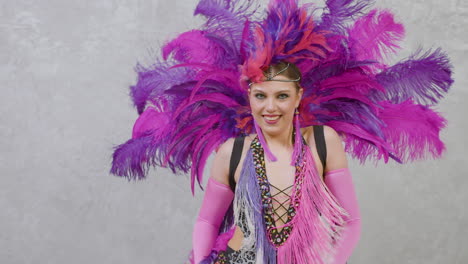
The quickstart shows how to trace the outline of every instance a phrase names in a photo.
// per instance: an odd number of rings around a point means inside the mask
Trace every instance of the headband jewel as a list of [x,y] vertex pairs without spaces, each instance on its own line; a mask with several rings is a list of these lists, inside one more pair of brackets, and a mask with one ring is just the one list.
[[[288,82],[297,82],[301,80],[301,78],[299,77],[295,79],[291,80],[287,79],[288,80],[278,79],[272,79],[275,77],[286,71],[290,66],[290,63],[286,63],[288,64],[282,69],[276,73],[277,74],[272,75],[272,68],[271,64],[268,68],[267,74],[265,75],[266,79],[261,81],[271,81]],[[249,82],[249,87],[256,82]]]

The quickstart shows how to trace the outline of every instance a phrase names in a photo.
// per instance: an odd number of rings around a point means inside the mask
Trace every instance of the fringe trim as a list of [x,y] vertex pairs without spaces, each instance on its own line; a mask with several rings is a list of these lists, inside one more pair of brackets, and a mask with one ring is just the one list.
[[[290,236],[286,242],[278,248],[278,264],[320,264],[331,263],[336,252],[334,246],[342,237],[342,232],[345,225],[345,217],[349,215],[339,204],[335,197],[334,197],[320,178],[316,169],[314,159],[308,146],[306,146],[305,155],[303,161],[305,163],[300,175],[303,181],[301,187],[301,197],[294,197],[300,200],[299,208],[296,208],[296,216],[291,220],[293,228]],[[295,202],[294,206],[298,205]]]
[[276,248],[268,239],[260,191],[256,177],[256,173],[253,160],[252,149],[250,148],[245,159],[240,178],[236,188],[236,195],[234,201],[235,224],[241,226],[242,216],[245,217],[245,224],[248,232],[244,234],[244,238],[240,252],[256,251],[256,263],[275,264],[322,264],[331,263],[336,252],[334,247],[342,238],[342,232],[346,224],[345,217],[349,215],[339,204],[327,187],[319,177],[311,151],[307,145],[303,145],[305,150],[301,162],[305,162],[298,180],[296,180],[296,184],[303,183],[294,187],[294,194],[297,188],[301,188],[299,195],[293,197],[293,206],[296,206],[296,214],[290,223],[293,229],[288,239],[283,245]]
[[245,222],[248,232],[244,234],[244,239],[240,250],[241,252],[252,251],[256,251],[256,263],[263,263],[276,264],[276,250],[269,242],[266,233],[266,225],[264,219],[262,202],[259,188],[256,177],[256,172],[253,160],[252,150],[250,147],[246,156],[240,178],[236,188],[236,195],[234,201],[235,224],[241,226],[242,217],[245,216]]

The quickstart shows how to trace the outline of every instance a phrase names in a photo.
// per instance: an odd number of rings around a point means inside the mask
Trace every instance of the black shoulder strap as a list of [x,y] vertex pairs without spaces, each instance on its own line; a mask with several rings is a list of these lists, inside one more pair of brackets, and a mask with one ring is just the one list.
[[235,192],[236,182],[235,184],[234,175],[238,165],[241,158],[243,148],[245,137],[236,137],[234,143],[230,160],[229,175],[229,184],[232,191]]
[[322,164],[323,170],[324,171],[326,166],[326,162],[327,152],[324,134],[324,130],[323,125],[315,125],[317,126],[313,126],[314,132],[314,137],[317,150],[320,159]]

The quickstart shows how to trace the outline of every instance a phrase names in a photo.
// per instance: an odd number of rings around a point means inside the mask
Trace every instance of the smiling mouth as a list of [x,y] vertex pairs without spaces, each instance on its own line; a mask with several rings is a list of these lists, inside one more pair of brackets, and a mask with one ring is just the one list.
[[270,121],[274,121],[280,118],[280,115],[270,116],[266,115],[262,116],[267,120]]
[[274,124],[278,122],[278,121],[281,116],[282,115],[263,115],[263,117],[266,123],[270,124]]

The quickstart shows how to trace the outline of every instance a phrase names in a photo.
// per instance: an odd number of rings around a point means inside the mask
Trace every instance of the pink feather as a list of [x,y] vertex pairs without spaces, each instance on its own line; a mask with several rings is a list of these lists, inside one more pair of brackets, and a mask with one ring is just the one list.
[[161,112],[156,111],[153,107],[148,107],[137,119],[134,124],[132,132],[132,138],[134,139],[140,137],[147,132],[153,131],[152,133],[153,135],[157,133],[153,132],[156,130],[166,129],[170,122],[170,119],[167,113]]
[[379,11],[374,9],[367,14],[356,21],[353,27],[348,30],[350,44],[352,49],[355,53],[357,60],[375,60],[380,62],[387,56],[396,52],[400,47],[399,42],[403,40],[405,33],[403,25],[394,21],[393,14],[386,10]]
[[393,153],[394,151],[390,143],[383,141],[379,136],[371,134],[358,125],[349,123],[344,121],[330,121],[325,124],[331,127],[342,135],[346,135],[344,138],[346,152],[350,153],[353,157],[359,159],[362,164],[368,159],[374,158],[375,162],[383,158],[385,163],[387,163],[389,158],[389,153]]
[[378,115],[383,120],[387,126],[382,129],[384,133],[386,140],[392,147],[395,151],[397,156],[404,162],[430,158],[439,158],[443,153],[445,149],[445,145],[440,138],[440,131],[446,126],[447,122],[440,114],[434,111],[429,107],[416,104],[410,99],[399,104],[393,104],[389,101],[380,102],[383,107]]

